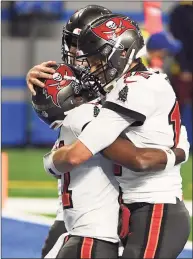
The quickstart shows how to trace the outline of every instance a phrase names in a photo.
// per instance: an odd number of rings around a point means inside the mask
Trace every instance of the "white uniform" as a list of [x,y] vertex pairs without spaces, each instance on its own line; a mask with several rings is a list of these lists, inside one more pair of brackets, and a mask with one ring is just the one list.
[[[118,183],[115,178],[113,172],[113,163],[109,160],[105,159],[102,155],[98,154],[96,156],[74,169],[69,173],[63,174],[61,179],[62,185],[62,201],[64,209],[64,220],[68,233],[72,235],[91,237],[117,243],[119,239],[117,232],[118,225],[119,203],[118,204],[119,188]],[[100,107],[92,104],[84,104],[68,112],[61,127],[60,135],[58,140],[61,147],[61,144],[67,145],[73,143],[86,125],[94,118]]]
[[[63,208],[62,201],[61,186],[61,179],[58,179],[58,203],[56,215],[56,220],[59,221],[63,221]],[[59,146],[59,141],[57,140],[54,145],[52,149],[53,150],[57,149]],[[49,171],[48,173],[50,174]]]
[[58,207],[56,215],[56,220],[58,221],[62,221],[64,220],[63,211],[62,197],[61,188],[61,179],[58,179]]
[[[111,144],[122,132],[138,147],[148,147],[166,149],[173,147],[178,142],[180,130],[180,118],[179,109],[175,94],[170,84],[167,79],[165,74],[159,74],[152,71],[147,71],[139,75],[139,72],[124,76],[118,80],[117,85],[110,93],[107,97],[106,102],[97,118],[83,131],[79,137],[80,141],[85,144],[90,151],[95,154]],[[136,173],[123,167],[122,176],[117,178],[123,191],[123,198],[125,203],[141,202],[158,203],[176,203],[176,197],[182,200],[182,180],[180,174],[180,166],[175,166],[170,171],[163,170],[163,171],[148,173]]]

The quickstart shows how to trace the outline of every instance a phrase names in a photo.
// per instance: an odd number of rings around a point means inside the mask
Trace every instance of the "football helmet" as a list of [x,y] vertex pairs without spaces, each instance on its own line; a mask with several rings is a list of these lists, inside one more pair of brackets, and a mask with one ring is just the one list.
[[84,71],[80,67],[76,67],[68,64],[58,64],[53,68],[57,71],[53,74],[53,79],[48,79],[44,81],[45,87],[43,88],[35,86],[34,87],[36,94],[35,96],[32,96],[32,106],[37,114],[39,118],[47,124],[50,125],[57,121],[63,120],[65,116],[64,113],[82,104],[90,101],[99,97],[95,93],[87,90],[82,87],[80,79]]
[[[89,82],[90,75],[94,75],[100,82],[103,87],[104,87],[127,71],[132,62],[144,54],[144,41],[142,35],[138,26],[135,22],[128,17],[123,15],[115,14],[108,14],[110,15],[105,15],[96,19],[83,29],[80,34],[78,40],[78,53],[77,60],[86,60],[91,69],[91,74],[88,73],[84,78],[85,82]],[[93,63],[95,68],[93,72]]]
[[70,47],[72,47],[76,48],[77,46],[77,41],[81,30],[91,22],[97,18],[102,17],[103,15],[112,13],[111,11],[104,7],[97,5],[88,5],[84,8],[82,8],[73,14],[65,26],[63,27],[62,40],[61,52],[63,61],[69,63],[73,63],[75,54],[70,52]]

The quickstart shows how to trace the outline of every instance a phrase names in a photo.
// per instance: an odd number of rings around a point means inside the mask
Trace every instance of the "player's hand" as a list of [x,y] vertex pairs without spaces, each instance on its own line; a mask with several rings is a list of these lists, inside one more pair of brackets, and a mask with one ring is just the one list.
[[45,86],[43,82],[39,80],[40,78],[45,79],[52,79],[52,76],[55,72],[55,70],[49,66],[57,65],[55,61],[47,61],[35,66],[28,71],[26,78],[27,85],[32,94],[32,95],[36,95],[36,93],[34,89],[33,85],[35,85],[42,88]]

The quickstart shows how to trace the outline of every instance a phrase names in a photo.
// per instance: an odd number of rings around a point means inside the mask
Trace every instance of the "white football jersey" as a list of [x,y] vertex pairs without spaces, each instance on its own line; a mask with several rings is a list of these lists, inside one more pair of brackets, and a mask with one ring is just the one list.
[[[118,183],[114,176],[113,169],[114,167],[112,162],[101,155],[97,154],[90,160],[74,169],[69,173],[63,174],[61,180],[62,203],[64,210],[64,220],[68,233],[72,235],[83,236],[87,236],[113,242],[118,242],[118,238],[117,229],[118,225],[119,203],[118,204],[119,188]],[[66,116],[61,127],[58,141],[60,146],[71,144],[75,141],[83,129],[98,113],[101,105],[88,104],[84,104],[66,113]]]
[[61,179],[58,179],[58,208],[56,214],[56,220],[58,221],[62,221],[64,220],[63,209],[62,199],[61,186]]
[[[84,143],[91,152],[95,154],[111,144],[122,132],[138,147],[148,147],[166,149],[171,148],[178,143],[181,123],[178,103],[174,92],[165,74],[154,72],[150,70],[142,72],[133,72],[125,75],[119,79],[116,86],[108,95],[105,103],[98,117],[83,131],[79,137],[80,141]],[[182,200],[182,180],[180,174],[180,166],[176,166],[167,172],[166,170],[150,173],[137,173],[127,169],[123,168],[118,180],[122,189],[124,202],[128,203],[139,202],[162,203],[176,203],[176,197]],[[103,125],[102,129],[100,125]]]
[[[59,221],[63,221],[63,208],[62,201],[61,186],[61,179],[58,179],[58,204],[56,214],[56,220]],[[52,149],[53,150],[57,149],[59,146],[59,142],[57,139]]]

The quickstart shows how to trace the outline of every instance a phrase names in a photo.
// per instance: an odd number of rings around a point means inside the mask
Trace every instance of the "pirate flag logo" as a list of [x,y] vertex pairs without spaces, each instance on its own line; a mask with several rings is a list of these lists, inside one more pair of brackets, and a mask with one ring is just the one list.
[[119,92],[118,96],[119,94],[118,99],[119,100],[123,102],[126,102],[128,93],[128,86],[126,86]]
[[58,66],[54,74],[53,75],[53,79],[47,79],[45,82],[44,93],[45,93],[47,98],[51,97],[53,102],[56,106],[61,107],[59,103],[58,98],[60,91],[71,84],[74,77],[74,75],[71,69],[66,65],[62,64]]
[[112,40],[116,40],[116,38],[123,34],[125,31],[130,30],[136,30],[136,28],[132,23],[130,19],[126,17],[113,17],[115,18],[111,18],[107,21],[106,21],[99,25],[93,28],[92,29],[93,32],[99,37],[103,39],[108,41]]
[[94,117],[97,117],[100,111],[100,110],[96,104],[94,107]]

